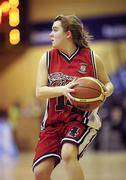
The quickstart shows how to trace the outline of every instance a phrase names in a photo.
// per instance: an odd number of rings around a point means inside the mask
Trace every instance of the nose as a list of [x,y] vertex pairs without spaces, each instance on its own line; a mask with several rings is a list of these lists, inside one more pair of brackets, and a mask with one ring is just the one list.
[[53,36],[52,32],[48,35],[51,37]]

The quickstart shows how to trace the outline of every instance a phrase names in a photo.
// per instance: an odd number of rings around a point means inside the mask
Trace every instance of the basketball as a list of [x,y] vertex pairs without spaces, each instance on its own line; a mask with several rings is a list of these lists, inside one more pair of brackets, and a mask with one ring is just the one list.
[[96,79],[91,77],[83,77],[76,80],[76,81],[78,84],[72,88],[76,89],[75,90],[74,92],[70,93],[74,99],[75,100],[72,100],[73,105],[81,110],[88,111],[90,111],[96,108],[104,101],[105,97],[103,94],[104,91],[99,81],[99,80]]

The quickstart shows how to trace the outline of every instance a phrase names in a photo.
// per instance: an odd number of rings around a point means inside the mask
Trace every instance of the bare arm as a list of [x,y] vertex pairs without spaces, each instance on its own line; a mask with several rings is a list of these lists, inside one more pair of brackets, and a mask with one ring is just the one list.
[[98,78],[101,83],[103,83],[105,91],[106,98],[107,97],[109,96],[113,93],[114,87],[109,78],[109,76],[108,76],[103,63],[101,59],[97,56],[96,55],[96,60],[97,74]]
[[50,87],[48,85],[48,69],[46,61],[46,53],[45,53],[40,60],[38,68],[37,78],[36,87],[36,96],[41,98],[42,99],[51,98],[63,95],[67,95],[67,93],[74,91],[74,90],[70,88],[76,84],[75,82],[71,82],[66,85],[62,86]]

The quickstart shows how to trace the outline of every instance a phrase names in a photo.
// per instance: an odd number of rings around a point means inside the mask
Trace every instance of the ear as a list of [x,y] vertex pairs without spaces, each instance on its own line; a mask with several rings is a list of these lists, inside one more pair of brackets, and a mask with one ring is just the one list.
[[71,31],[67,31],[66,36],[68,38],[72,38],[72,35]]

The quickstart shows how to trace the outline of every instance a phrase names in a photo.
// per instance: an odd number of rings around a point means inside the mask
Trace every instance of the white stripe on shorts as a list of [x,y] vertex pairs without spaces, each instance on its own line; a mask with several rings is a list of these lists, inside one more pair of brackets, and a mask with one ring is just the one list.
[[60,155],[52,153],[44,155],[39,158],[33,163],[32,168],[34,169],[35,166],[40,162],[45,159],[49,157],[59,157],[57,158],[61,159]]
[[90,128],[90,132],[86,135],[82,144],[80,145],[79,150],[79,158],[81,158],[86,150],[88,146],[93,140],[96,136],[98,131],[99,130],[93,129],[95,128]]

